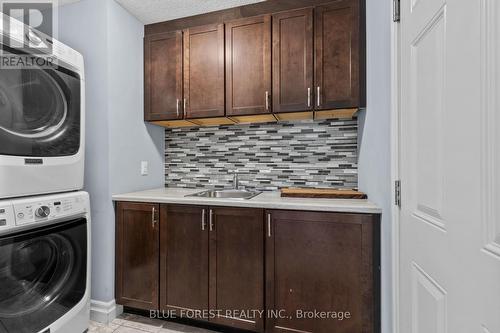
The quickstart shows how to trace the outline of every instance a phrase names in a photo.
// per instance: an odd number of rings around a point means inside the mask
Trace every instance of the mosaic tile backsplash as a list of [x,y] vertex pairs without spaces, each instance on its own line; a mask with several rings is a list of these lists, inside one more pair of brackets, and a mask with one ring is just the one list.
[[166,187],[201,188],[224,188],[231,187],[233,177],[229,172],[236,170],[240,173],[240,184],[250,189],[269,190],[276,190],[283,187],[312,187],[357,188],[357,119],[343,120],[309,121],[205,127],[166,129],[165,168]]

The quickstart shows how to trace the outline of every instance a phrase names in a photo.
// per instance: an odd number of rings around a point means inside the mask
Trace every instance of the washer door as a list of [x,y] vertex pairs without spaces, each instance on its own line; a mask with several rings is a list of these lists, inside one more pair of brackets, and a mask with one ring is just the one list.
[[81,219],[53,227],[45,228],[40,230],[0,239],[0,332],[38,332],[53,323],[81,301],[84,295],[86,287],[87,249],[87,235],[86,220]]
[[53,157],[75,155],[80,149],[80,91],[81,85],[79,75],[62,67],[55,69],[34,68],[26,69],[0,68],[0,155],[8,155],[32,157]]

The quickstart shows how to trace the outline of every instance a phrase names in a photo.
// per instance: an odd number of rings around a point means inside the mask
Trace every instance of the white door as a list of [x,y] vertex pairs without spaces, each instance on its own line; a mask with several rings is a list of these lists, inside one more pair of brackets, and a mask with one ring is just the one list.
[[402,185],[402,205],[400,215],[399,309],[399,333],[500,333],[500,5],[499,0],[401,0],[401,88],[400,169]]

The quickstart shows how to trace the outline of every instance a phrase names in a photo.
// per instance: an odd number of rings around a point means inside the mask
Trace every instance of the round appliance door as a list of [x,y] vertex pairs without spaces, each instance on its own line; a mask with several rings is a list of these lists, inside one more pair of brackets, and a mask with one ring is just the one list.
[[38,332],[54,322],[76,305],[84,296],[86,287],[87,241],[86,221],[82,219],[61,225],[7,238],[0,239],[0,332]]
[[36,68],[0,68],[0,155],[8,155],[34,157],[53,157],[75,155],[80,149],[80,101],[81,103],[80,92],[81,85],[79,75],[62,67],[54,69]]

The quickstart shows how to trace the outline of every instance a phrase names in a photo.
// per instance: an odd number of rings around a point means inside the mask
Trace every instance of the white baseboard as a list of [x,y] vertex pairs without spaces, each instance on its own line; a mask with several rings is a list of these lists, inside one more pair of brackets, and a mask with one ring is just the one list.
[[90,319],[97,322],[107,324],[111,322],[118,316],[123,313],[123,306],[115,304],[115,300],[108,302],[103,302],[95,300],[91,300],[90,309]]

